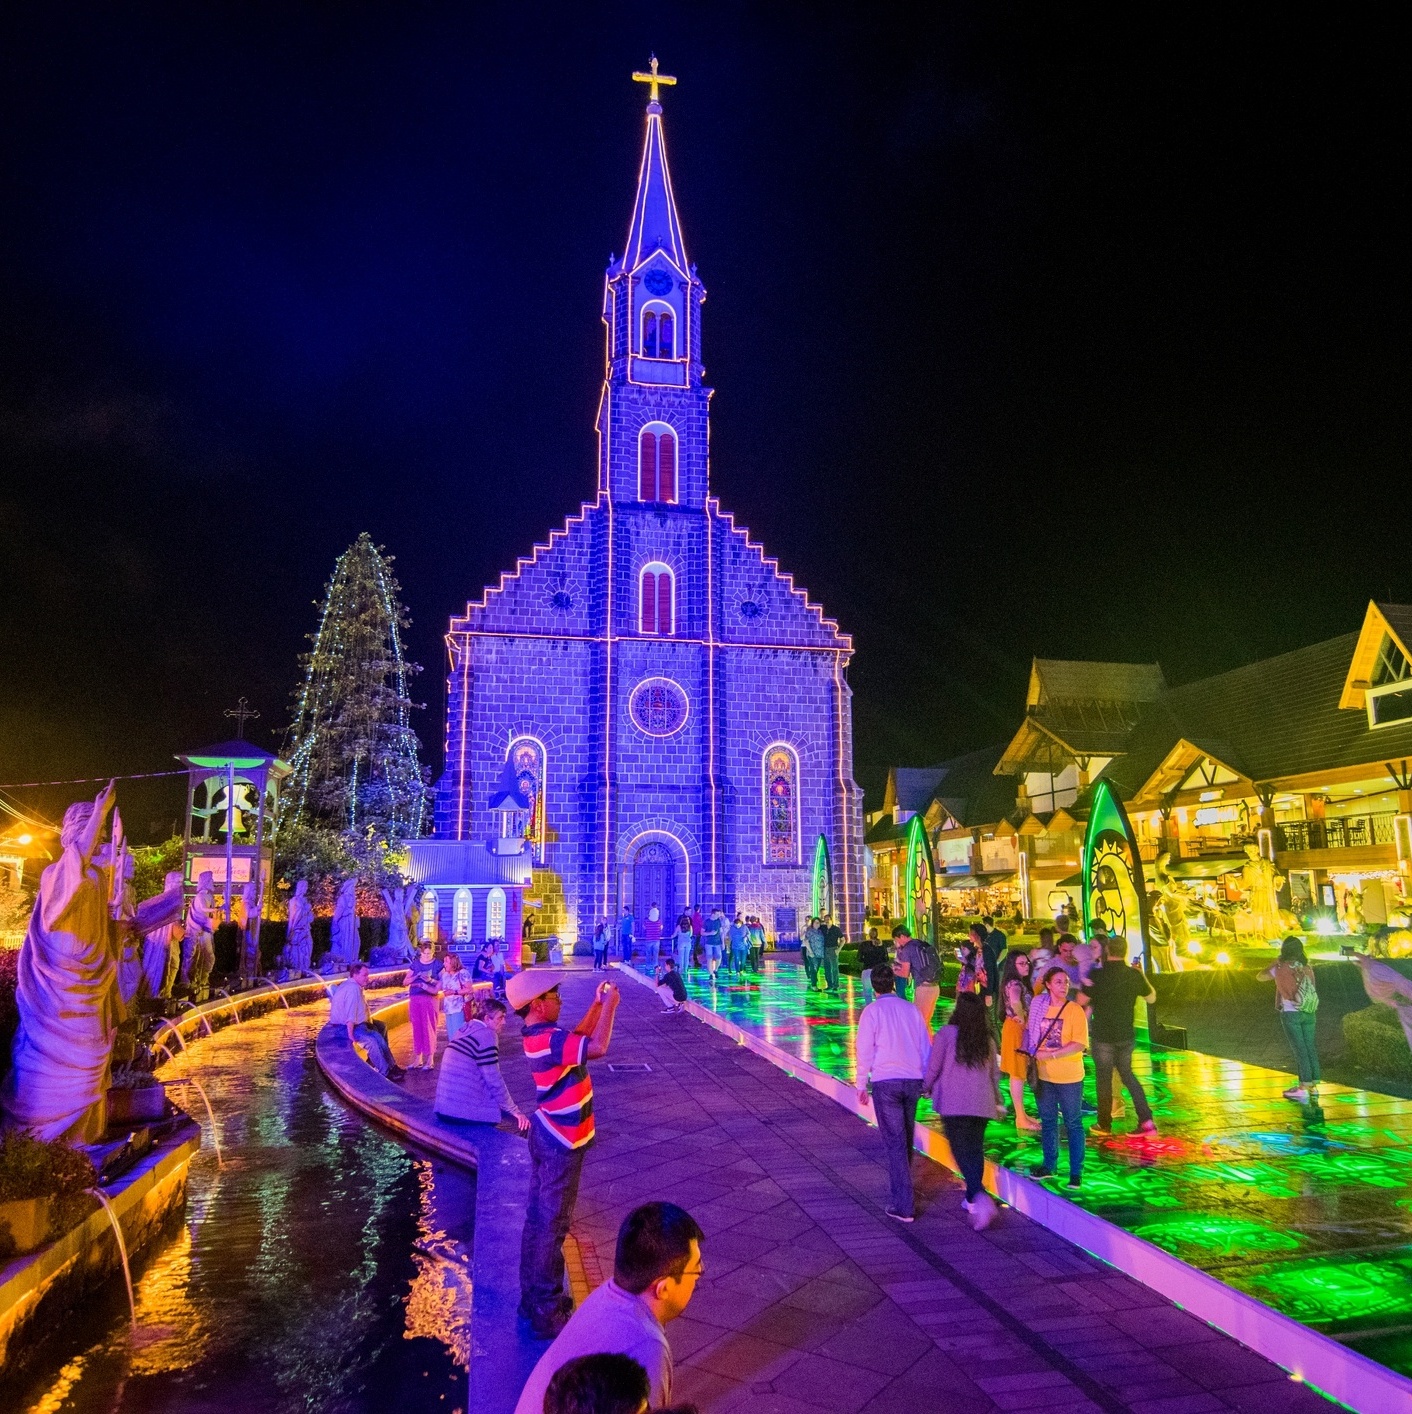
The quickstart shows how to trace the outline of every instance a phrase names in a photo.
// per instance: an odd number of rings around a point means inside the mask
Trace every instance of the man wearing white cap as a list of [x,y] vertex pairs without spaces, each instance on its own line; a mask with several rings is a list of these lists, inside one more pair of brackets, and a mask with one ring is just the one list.
[[532,1167],[521,1253],[519,1314],[528,1321],[535,1339],[554,1339],[572,1313],[572,1301],[564,1289],[565,1266],[562,1249],[572,1221],[585,1153],[594,1138],[593,1090],[586,1062],[606,1056],[620,994],[610,981],[599,983],[593,1005],[572,1033],[557,1025],[561,1008],[560,973],[531,969],[514,974],[507,983],[508,1002],[524,1021],[523,1046],[537,1087],[538,1107],[528,1135]]

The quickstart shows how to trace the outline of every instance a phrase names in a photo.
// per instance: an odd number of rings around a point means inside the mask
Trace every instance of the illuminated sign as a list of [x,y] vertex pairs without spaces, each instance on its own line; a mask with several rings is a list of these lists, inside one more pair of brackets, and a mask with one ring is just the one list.
[[1128,956],[1148,962],[1146,893],[1137,842],[1125,810],[1109,784],[1101,779],[1095,786],[1083,852],[1083,918],[1086,932],[1091,936],[1096,924],[1102,924],[1110,935],[1122,935],[1128,940]]
[[934,924],[936,887],[931,850],[922,818],[914,815],[908,823],[907,832],[906,899],[906,922],[913,936],[935,941],[936,931]]

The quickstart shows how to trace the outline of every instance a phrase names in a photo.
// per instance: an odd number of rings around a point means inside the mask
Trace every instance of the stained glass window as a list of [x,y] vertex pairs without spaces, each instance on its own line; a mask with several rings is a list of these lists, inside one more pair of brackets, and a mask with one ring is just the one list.
[[511,743],[509,756],[514,768],[517,784],[521,792],[531,803],[524,836],[530,841],[535,863],[544,863],[546,836],[546,802],[545,797],[546,761],[544,748],[537,739],[522,736]]
[[633,691],[629,706],[630,714],[635,724],[648,736],[663,737],[672,735],[684,725],[688,714],[688,703],[685,692],[677,683],[665,678],[650,678],[639,684]]
[[765,797],[764,846],[765,862],[773,864],[796,864],[798,860],[798,766],[794,751],[786,745],[776,744],[766,749],[763,760]]

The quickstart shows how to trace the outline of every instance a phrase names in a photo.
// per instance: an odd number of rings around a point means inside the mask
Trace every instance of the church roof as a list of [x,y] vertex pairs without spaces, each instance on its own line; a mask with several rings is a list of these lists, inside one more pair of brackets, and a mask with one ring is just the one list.
[[684,276],[688,273],[687,258],[670,177],[662,123],[660,103],[654,100],[648,104],[645,140],[623,266],[630,273],[660,248]]

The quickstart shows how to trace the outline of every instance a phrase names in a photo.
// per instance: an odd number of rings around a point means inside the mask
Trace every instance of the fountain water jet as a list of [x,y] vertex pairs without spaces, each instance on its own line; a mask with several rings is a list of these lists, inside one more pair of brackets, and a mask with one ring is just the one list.
[[134,1292],[129,1261],[124,1238],[118,1218],[108,1198],[97,1186],[84,1190],[98,1201],[109,1218],[114,1234],[123,1269],[130,1310],[131,1329],[135,1332],[137,1328],[137,1321]]

